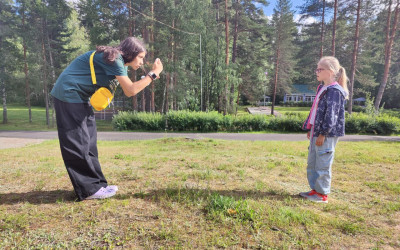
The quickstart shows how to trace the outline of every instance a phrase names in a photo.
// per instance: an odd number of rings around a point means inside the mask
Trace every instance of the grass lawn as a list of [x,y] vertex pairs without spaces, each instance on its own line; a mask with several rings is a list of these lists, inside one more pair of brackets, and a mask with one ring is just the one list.
[[[49,118],[50,120],[50,127],[46,123],[46,112],[45,108],[41,107],[31,107],[32,115],[32,123],[29,122],[29,113],[27,107],[23,106],[13,105],[8,105],[7,109],[7,113],[8,123],[3,125],[3,107],[0,108],[0,130],[7,130],[11,131],[13,130],[36,131],[49,131],[56,130],[56,126],[55,113],[54,116],[54,122],[52,119],[52,111],[50,110]],[[96,120],[97,127],[98,131],[113,131],[111,121],[100,120]]]
[[322,248],[345,249],[396,249],[400,248],[400,144],[396,142],[339,142],[333,169],[332,193],[327,204],[311,203],[298,197],[296,193],[308,190],[306,175],[307,142],[262,142],[171,139],[117,142],[99,141],[99,154],[103,170],[110,184],[118,184],[120,190],[115,197],[105,200],[75,202],[71,184],[61,158],[58,142],[53,140],[21,148],[0,150],[0,249],[21,248],[65,248],[80,249],[84,248],[197,249],[223,248],[238,249],[309,249]]

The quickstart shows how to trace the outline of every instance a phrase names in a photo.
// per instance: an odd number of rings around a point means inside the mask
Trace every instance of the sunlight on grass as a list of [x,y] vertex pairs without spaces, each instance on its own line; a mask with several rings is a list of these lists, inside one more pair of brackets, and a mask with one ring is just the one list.
[[109,183],[118,185],[120,190],[114,198],[104,200],[77,202],[60,155],[58,141],[54,140],[22,148],[0,150],[0,238],[0,248],[29,248],[33,246],[40,248],[170,248],[177,249],[244,248],[303,249],[332,247],[337,248],[399,248],[400,203],[399,192],[400,163],[398,142],[339,142],[333,167],[332,193],[327,204],[310,203],[297,196],[298,192],[308,190],[306,175],[307,142],[248,141],[194,140],[179,138],[167,138],[158,140],[138,141],[99,141],[99,155],[104,173]]

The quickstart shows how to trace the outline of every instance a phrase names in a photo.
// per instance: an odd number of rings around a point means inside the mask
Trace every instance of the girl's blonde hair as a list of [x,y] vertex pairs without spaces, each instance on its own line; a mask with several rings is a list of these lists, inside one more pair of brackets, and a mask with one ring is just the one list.
[[[330,56],[326,56],[321,58],[318,64],[319,64],[325,68],[331,70],[335,75],[335,79],[342,87],[347,93],[349,93],[347,85],[348,78],[346,74],[346,70],[341,66],[337,58]],[[345,98],[348,99],[348,97]]]

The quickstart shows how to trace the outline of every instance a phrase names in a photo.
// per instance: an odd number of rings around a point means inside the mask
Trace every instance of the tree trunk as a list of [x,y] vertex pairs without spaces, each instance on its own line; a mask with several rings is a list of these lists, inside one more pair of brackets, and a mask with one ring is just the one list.
[[348,111],[350,114],[352,113],[353,99],[354,84],[355,74],[357,62],[357,58],[359,43],[359,34],[360,18],[361,0],[358,0],[357,11],[356,27],[354,40],[354,44],[352,62],[351,68],[350,83],[349,94]]
[[274,115],[274,110],[276,98],[276,93],[278,80],[278,76],[280,59],[280,42],[282,27],[281,22],[282,24],[282,20],[279,20],[278,27],[278,31],[277,29],[278,35],[276,42],[275,40],[276,48],[275,69],[274,87],[273,90],[273,98],[271,106],[271,115]]
[[325,1],[327,0],[323,0],[323,8],[322,12],[321,29],[321,36],[320,40],[321,44],[320,51],[320,59],[323,55],[323,51],[324,35],[324,31],[325,25],[324,21],[325,11]]
[[[137,95],[134,95],[132,98],[132,103],[133,109],[134,111],[138,111],[138,104]],[[135,80],[136,82],[137,73],[135,72],[137,71],[133,72],[133,80]]]
[[[239,0],[236,0],[235,20],[233,39],[232,58],[232,60],[233,64],[234,63],[236,62],[237,52],[237,47],[238,33],[239,15]],[[234,84],[231,84],[230,92],[230,96],[229,100],[230,105],[231,113],[233,113],[234,105],[234,100],[235,88]]]
[[145,89],[143,89],[142,92],[142,98],[141,96],[142,100],[140,101],[142,101],[142,105],[141,109],[144,113],[146,110],[146,102]]
[[385,62],[384,73],[381,84],[378,91],[375,101],[374,105],[376,110],[379,110],[379,108],[389,76],[389,72],[391,63],[391,59],[392,47],[396,33],[397,29],[397,25],[399,20],[400,2],[400,0],[397,0],[394,21],[390,36],[389,37],[390,29],[391,8],[390,6],[392,1],[390,0],[388,19],[388,22],[386,38],[390,38],[386,42],[387,46],[386,47]]
[[[25,82],[25,86],[26,102],[28,107],[29,119],[29,123],[32,123],[32,116],[30,100],[30,87],[28,78],[28,74],[27,55],[27,48],[25,40],[25,38],[23,35],[23,46],[24,62],[24,66]],[[22,24],[24,31],[25,29],[25,5],[23,2],[22,19]]]
[[47,69],[46,49],[45,48],[45,31],[46,29],[45,24],[45,20],[42,20],[42,24],[41,27],[42,31],[41,38],[42,47],[43,65],[43,92],[45,100],[46,114],[46,124],[49,128],[50,127],[49,116],[49,103],[48,96]]
[[[175,87],[174,85],[175,81],[174,80],[175,74],[176,73],[172,72],[170,74],[170,79],[169,84],[171,100],[170,105],[170,109],[174,110],[175,91]],[[173,33],[172,32],[171,39],[171,53],[170,58],[171,56],[169,63],[172,65],[174,65],[175,59],[175,50],[174,52],[175,46],[175,37]],[[172,27],[175,27],[175,21],[173,18],[172,23]]]
[[[4,79],[0,78],[0,85],[2,96],[3,115],[3,119],[2,123],[5,124],[9,123],[8,122],[7,110],[6,93],[6,87]],[[4,77],[5,75],[5,70],[6,69],[2,68],[2,73]],[[1,43],[2,38],[0,36],[0,45]]]
[[[54,63],[53,56],[51,48],[50,40],[50,36],[47,29],[46,30],[46,34],[47,46],[49,53],[50,66],[51,68],[52,83],[53,85],[56,81],[56,77]],[[51,127],[53,128],[55,125],[55,112],[54,107],[51,96],[49,96],[49,103],[51,111]],[[47,28],[47,25],[46,26]]]
[[2,123],[5,124],[9,123],[8,122],[7,110],[6,93],[5,81],[1,79],[2,98],[3,114],[3,119]]
[[[217,81],[216,85],[217,85],[216,89],[217,95],[217,112],[220,113],[221,113],[223,109],[222,104],[222,95],[223,91],[221,91],[220,85],[220,81]],[[217,45],[217,58],[219,58],[221,53],[220,40],[220,36],[217,34],[220,34],[221,30],[219,25],[217,25],[217,33],[216,37]],[[219,0],[217,0],[216,3],[216,23],[219,24],[220,20],[220,11]],[[216,58],[215,67],[214,69],[219,67],[219,60],[217,59]],[[218,71],[214,71],[216,72],[215,76],[217,76],[214,78],[218,79]]]
[[233,40],[232,57],[232,63],[234,63],[236,62],[237,52],[237,45],[238,33],[239,15],[239,0],[236,0],[235,17],[234,31],[233,36]]
[[274,109],[276,98],[276,94],[278,78],[279,64],[280,51],[279,44],[276,46],[278,46],[276,52],[275,72],[274,86],[273,91],[273,98],[271,108],[271,115],[274,115]]
[[[5,124],[9,123],[8,122],[7,111],[6,94],[6,87],[5,83],[4,78],[0,77],[0,86],[2,99],[3,113],[3,119],[2,123]],[[2,64],[1,71],[3,77],[5,77],[5,66],[6,65]],[[0,52],[1,50],[2,40],[2,36],[0,36]]]
[[128,32],[130,37],[132,37],[133,32],[132,17],[133,12],[132,9],[132,0],[129,0],[128,5],[128,11],[129,21],[129,25]]
[[332,56],[335,56],[335,48],[336,32],[336,23],[337,19],[338,5],[338,0],[335,0],[334,5],[334,13],[333,22],[332,39]]
[[[225,0],[225,34],[226,50],[226,55],[225,60],[226,66],[228,69],[229,61],[229,31],[228,12],[228,2],[229,1]],[[227,114],[228,106],[228,84],[229,78],[228,80],[228,75],[227,73],[225,81],[226,79],[224,90],[224,109],[223,114],[225,115]]]
[[239,104],[240,96],[241,86],[239,82],[238,89],[236,104],[235,115],[237,115]]
[[[173,110],[178,110],[177,96],[178,95],[174,94],[173,99]],[[173,85],[176,90],[177,87],[177,76],[175,72],[174,71],[173,81]]]
[[[153,22],[154,16],[154,1],[151,1],[151,13],[152,19],[150,33],[150,40],[151,46],[150,57],[150,59],[153,63],[155,59],[154,56],[154,20]],[[152,81],[150,86],[151,92],[151,98],[150,107],[150,111],[154,113],[155,111],[155,83],[156,82]]]
[[[146,110],[146,105],[147,101],[146,94],[146,88],[142,90],[142,111],[145,112]],[[145,43],[149,43],[149,34],[148,30],[146,26],[144,26],[142,30],[142,36]]]
[[167,114],[169,110],[169,91],[170,77],[170,73],[168,72],[167,71],[166,75],[165,96],[165,108],[164,106],[165,110],[164,113]]
[[[134,13],[131,8],[132,4],[132,0],[129,0],[129,36],[132,37],[134,33],[135,27]],[[138,106],[137,95],[133,95],[135,96],[132,96],[132,103],[133,109],[134,111],[138,111]],[[136,81],[137,77],[137,73],[135,70],[133,73],[133,78],[131,79],[134,83]]]

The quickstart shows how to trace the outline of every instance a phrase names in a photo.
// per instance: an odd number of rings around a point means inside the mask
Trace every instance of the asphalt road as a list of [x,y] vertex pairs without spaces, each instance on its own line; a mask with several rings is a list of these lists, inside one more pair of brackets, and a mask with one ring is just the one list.
[[[192,139],[202,139],[207,138],[229,140],[265,141],[303,141],[307,140],[305,133],[297,134],[275,134],[267,133],[263,134],[241,133],[162,133],[140,132],[98,132],[98,140],[114,141],[129,140],[147,140],[171,137],[180,137]],[[58,139],[57,131],[0,131],[0,139],[8,138],[23,139],[35,139],[39,140]],[[400,136],[386,136],[364,135],[347,135],[339,139],[342,141],[395,141],[400,142]]]

